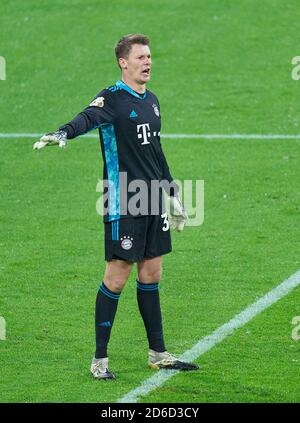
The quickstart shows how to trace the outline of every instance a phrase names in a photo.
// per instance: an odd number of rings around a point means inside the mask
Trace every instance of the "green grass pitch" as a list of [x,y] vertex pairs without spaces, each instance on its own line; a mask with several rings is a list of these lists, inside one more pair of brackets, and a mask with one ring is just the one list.
[[[292,57],[300,55],[298,27],[300,14],[297,0],[243,0],[159,1],[159,9],[152,1],[52,0],[5,1],[5,13],[0,13],[0,55],[6,58],[6,81],[0,81],[0,133],[45,133],[68,121],[88,103],[98,91],[120,77],[113,51],[114,42],[125,33],[144,32],[152,39],[153,69],[150,87],[160,98],[163,118],[163,133],[260,134],[297,134],[299,130],[299,102],[300,82],[291,79]],[[93,381],[89,375],[90,360],[94,351],[94,301],[104,270],[103,247],[103,225],[96,213],[97,183],[102,174],[102,162],[98,140],[81,138],[70,142],[68,149],[49,148],[38,152],[31,150],[34,139],[0,139],[1,206],[0,211],[0,314],[7,322],[7,339],[0,342],[0,402],[115,402],[154,373],[147,366],[147,343],[135,296],[135,273],[131,276],[121,296],[110,345],[110,367],[119,377],[113,384]],[[205,183],[205,218],[203,226],[186,228],[183,233],[173,235],[173,253],[165,257],[161,293],[166,342],[170,351],[179,355],[300,269],[299,140],[261,139],[253,140],[229,139],[209,140],[163,139],[163,144],[173,175],[180,179],[203,179]],[[291,338],[293,316],[300,315],[300,288],[296,289],[198,359],[203,371],[179,374],[143,398],[143,402],[299,402],[300,342]]]

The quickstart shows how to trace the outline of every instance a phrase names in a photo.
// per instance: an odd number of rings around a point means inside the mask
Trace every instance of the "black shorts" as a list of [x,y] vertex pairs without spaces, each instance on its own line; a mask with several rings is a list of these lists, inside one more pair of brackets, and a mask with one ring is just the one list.
[[105,223],[105,260],[118,259],[135,262],[139,262],[146,258],[154,258],[168,253],[172,251],[169,223],[166,213],[159,215],[154,215],[138,217],[128,217],[115,221]]

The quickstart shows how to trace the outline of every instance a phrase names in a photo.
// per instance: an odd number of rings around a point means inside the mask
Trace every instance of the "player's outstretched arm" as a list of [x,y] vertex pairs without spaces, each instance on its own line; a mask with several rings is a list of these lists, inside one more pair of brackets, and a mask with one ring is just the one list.
[[36,142],[33,147],[35,149],[41,149],[46,146],[58,145],[59,147],[64,148],[67,146],[68,140],[75,138],[88,132],[94,129],[99,128],[102,123],[113,123],[115,118],[114,111],[114,105],[111,93],[107,90],[102,90],[88,106],[71,121],[54,132],[48,133],[42,136],[39,141]]

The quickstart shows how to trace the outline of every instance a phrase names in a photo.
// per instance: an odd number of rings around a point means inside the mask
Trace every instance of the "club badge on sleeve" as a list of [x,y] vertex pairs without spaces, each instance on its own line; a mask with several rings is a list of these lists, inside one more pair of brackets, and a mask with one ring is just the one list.
[[152,105],[155,115],[156,114],[157,117],[161,116],[160,115],[158,106],[155,104]]
[[98,97],[92,101],[89,106],[93,106],[102,108],[103,106],[104,108],[104,97]]

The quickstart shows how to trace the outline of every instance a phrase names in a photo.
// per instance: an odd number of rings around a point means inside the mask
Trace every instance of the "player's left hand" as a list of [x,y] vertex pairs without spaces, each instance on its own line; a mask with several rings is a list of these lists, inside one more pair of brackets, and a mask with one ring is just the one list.
[[57,130],[57,131],[52,133],[48,133],[42,136],[39,141],[38,141],[34,144],[33,149],[40,149],[46,146],[58,145],[59,147],[64,148],[67,146],[67,135],[66,131],[61,130]]
[[178,194],[175,196],[170,196],[168,199],[168,217],[171,229],[175,229],[180,232],[183,230],[185,225],[188,218],[186,211],[183,204],[182,203]]

